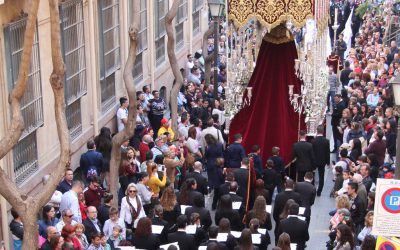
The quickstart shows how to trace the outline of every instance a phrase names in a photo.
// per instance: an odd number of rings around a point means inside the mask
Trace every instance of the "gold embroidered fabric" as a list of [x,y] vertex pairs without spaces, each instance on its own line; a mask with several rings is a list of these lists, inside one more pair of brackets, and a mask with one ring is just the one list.
[[228,0],[228,9],[229,19],[233,21],[236,27],[244,27],[248,21],[253,18],[257,18],[263,26],[270,30],[285,21],[290,20],[297,27],[303,27],[307,18],[313,18],[313,0]]
[[286,27],[284,24],[280,24],[271,30],[271,32],[265,34],[264,38],[262,39],[264,40],[271,43],[276,44],[281,44],[293,41],[294,39],[293,35],[292,34]]

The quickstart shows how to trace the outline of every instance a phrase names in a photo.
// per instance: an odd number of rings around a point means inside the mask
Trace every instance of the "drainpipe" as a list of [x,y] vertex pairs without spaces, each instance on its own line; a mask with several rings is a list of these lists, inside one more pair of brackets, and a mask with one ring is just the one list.
[[89,59],[91,69],[90,70],[90,80],[89,80],[92,93],[91,105],[93,117],[92,126],[93,124],[94,134],[95,136],[99,132],[98,119],[98,93],[97,89],[98,83],[97,72],[96,67],[97,69],[96,50],[97,47],[95,43],[96,39],[95,38],[95,32],[94,28],[98,26],[95,20],[94,7],[94,0],[88,0],[89,17],[88,19],[89,23],[88,28],[89,26],[89,41],[90,61]]

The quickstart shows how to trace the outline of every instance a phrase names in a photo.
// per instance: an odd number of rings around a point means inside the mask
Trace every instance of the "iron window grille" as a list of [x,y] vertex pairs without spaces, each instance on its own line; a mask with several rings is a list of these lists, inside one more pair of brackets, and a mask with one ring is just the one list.
[[102,113],[106,112],[115,106],[116,101],[115,86],[115,73],[120,67],[120,41],[119,4],[119,0],[99,0],[99,14],[100,52],[100,77],[101,99]]
[[78,137],[82,132],[82,123],[80,98],[87,93],[86,75],[84,23],[83,8],[83,0],[68,0],[60,4],[61,33],[62,39],[62,48],[66,71],[65,76],[65,87],[66,111],[67,122],[71,137],[72,140]]

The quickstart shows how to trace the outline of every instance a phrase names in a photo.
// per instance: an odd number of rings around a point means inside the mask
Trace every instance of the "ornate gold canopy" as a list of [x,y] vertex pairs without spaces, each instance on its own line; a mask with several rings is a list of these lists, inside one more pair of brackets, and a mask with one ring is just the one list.
[[228,6],[229,20],[233,21],[236,27],[243,27],[250,19],[255,18],[264,26],[269,30],[277,26],[284,21],[290,20],[297,27],[303,27],[307,18],[313,18],[313,0],[228,0]]

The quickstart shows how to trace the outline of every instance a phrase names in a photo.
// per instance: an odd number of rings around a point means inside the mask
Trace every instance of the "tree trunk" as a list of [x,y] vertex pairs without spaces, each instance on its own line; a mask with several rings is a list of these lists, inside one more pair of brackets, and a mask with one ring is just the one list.
[[180,0],[174,0],[171,8],[168,12],[165,17],[165,22],[166,32],[168,37],[167,46],[167,52],[170,64],[175,80],[175,84],[172,88],[170,92],[171,114],[171,121],[172,129],[175,134],[176,139],[178,135],[178,112],[177,99],[178,93],[183,83],[183,78],[178,65],[176,56],[175,51],[175,32],[174,27],[172,23],[173,20],[176,16],[179,8]]
[[[8,132],[5,135],[0,141],[0,159],[2,159],[16,144],[21,136],[24,129],[24,123],[21,111],[20,105],[20,101],[24,94],[26,89],[29,72],[31,61],[32,48],[34,40],[35,31],[36,27],[36,21],[39,4],[40,0],[34,0],[30,2],[30,6],[28,11],[28,15],[25,33],[24,36],[24,41],[20,65],[19,71],[18,78],[14,87],[9,96],[9,100],[8,100],[11,105],[11,122],[7,129]],[[1,175],[3,174],[1,169],[0,174]]]
[[[63,82],[64,80],[64,65],[62,59],[60,43],[60,31],[58,7],[58,0],[49,0],[50,9],[51,31],[52,59],[54,69],[50,79],[54,94],[55,102],[55,117],[60,144],[61,152],[57,167],[52,173],[48,181],[44,186],[41,192],[34,196],[29,196],[21,192],[10,177],[0,168],[0,194],[7,200],[20,216],[24,226],[24,235],[22,249],[25,250],[37,249],[38,233],[37,216],[42,208],[49,200],[63,176],[65,170],[69,165],[70,146],[69,137],[69,133],[65,116],[65,108]],[[20,69],[17,83],[11,94],[12,119],[10,127],[11,129],[7,136],[1,140],[2,146],[0,150],[1,159],[18,141],[24,128],[20,107],[20,100],[25,91],[28,72],[30,65],[33,38],[36,26],[36,19],[39,2],[38,0],[31,1],[31,8],[29,12]],[[4,146],[3,140],[10,144]]]
[[132,10],[133,16],[133,22],[130,27],[129,30],[130,45],[127,60],[124,69],[123,76],[129,99],[128,121],[124,130],[116,134],[112,139],[112,149],[110,163],[110,190],[114,197],[112,204],[113,206],[118,207],[118,172],[121,160],[121,153],[120,149],[123,142],[129,139],[133,136],[136,125],[137,108],[136,93],[136,89],[133,76],[132,74],[136,59],[137,41],[137,37],[139,29],[139,17],[140,1],[134,1]]
[[211,63],[212,63],[215,51],[214,51],[210,54],[208,54],[208,37],[212,34],[214,33],[214,25],[211,25],[208,30],[204,33],[203,38],[203,44],[202,48],[205,65],[205,78],[206,84],[210,85],[211,71]]
[[22,247],[21,249],[23,250],[27,250],[38,249],[38,228],[37,219],[38,221],[37,215],[40,209],[40,207],[35,206],[36,208],[36,214],[32,211],[31,213],[29,209],[33,206],[29,205],[27,207],[26,213],[23,215],[21,217],[23,223],[24,231],[24,235]]

